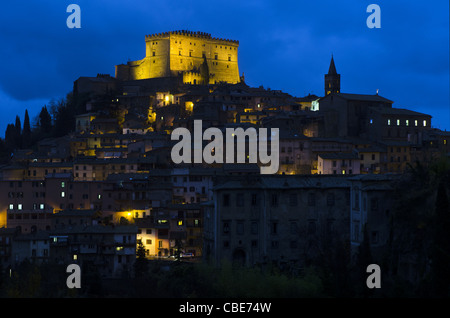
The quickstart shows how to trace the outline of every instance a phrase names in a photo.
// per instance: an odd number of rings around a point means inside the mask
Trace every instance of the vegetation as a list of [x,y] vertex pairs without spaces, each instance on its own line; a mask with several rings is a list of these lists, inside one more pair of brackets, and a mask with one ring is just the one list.
[[75,116],[85,112],[85,105],[87,100],[87,96],[76,96],[71,92],[62,99],[58,101],[54,100],[50,101],[48,106],[44,105],[39,113],[31,125],[28,110],[25,110],[23,127],[22,127],[20,118],[17,114],[15,124],[8,124],[5,133],[5,138],[0,140],[0,163],[8,161],[12,152],[18,149],[34,149],[37,142],[45,138],[62,137],[75,129]]

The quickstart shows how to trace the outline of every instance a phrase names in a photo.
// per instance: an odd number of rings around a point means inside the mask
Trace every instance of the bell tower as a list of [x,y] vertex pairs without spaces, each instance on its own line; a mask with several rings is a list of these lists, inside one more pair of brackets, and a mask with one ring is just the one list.
[[330,64],[328,74],[325,74],[325,96],[330,94],[333,93],[339,93],[340,91],[340,74],[337,73],[333,57],[333,55],[332,55]]

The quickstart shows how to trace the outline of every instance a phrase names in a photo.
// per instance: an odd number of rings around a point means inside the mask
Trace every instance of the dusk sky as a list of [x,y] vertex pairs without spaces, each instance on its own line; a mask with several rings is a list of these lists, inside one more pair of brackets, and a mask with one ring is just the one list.
[[[0,102],[2,113],[0,120],[0,136],[4,136],[7,123],[14,123],[17,114],[22,119],[27,108],[32,120],[51,99],[60,99],[72,90],[74,81],[81,76],[96,76],[98,72],[114,75],[114,65],[140,59],[145,55],[145,35],[174,30],[203,31],[215,37],[239,40],[239,69],[249,85],[281,90],[297,97],[313,94],[324,96],[324,75],[328,70],[332,53],[338,70],[341,75],[341,91],[345,93],[375,94],[378,88],[380,95],[394,101],[394,107],[406,108],[432,115],[432,126],[450,131],[449,70],[449,1],[360,0],[272,1],[267,0],[187,1],[78,1],[39,1],[3,2],[0,14]],[[70,29],[66,26],[67,6],[73,2],[81,7],[81,29]],[[373,2],[381,7],[381,29],[369,29],[366,24],[367,6]]]

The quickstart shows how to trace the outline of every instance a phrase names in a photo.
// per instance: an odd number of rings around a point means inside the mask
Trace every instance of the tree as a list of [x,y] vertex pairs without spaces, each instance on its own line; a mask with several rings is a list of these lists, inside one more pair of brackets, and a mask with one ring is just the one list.
[[50,115],[48,111],[46,106],[43,106],[39,115],[39,125],[42,133],[50,133],[52,128],[52,120]]
[[11,151],[15,149],[16,147],[15,132],[15,128],[14,124],[8,124],[7,127],[5,134],[5,142],[7,149]]
[[24,122],[22,136],[22,145],[24,148],[28,148],[31,144],[31,130],[30,121],[27,109],[26,108],[25,113]]
[[22,144],[22,131],[20,117],[16,115],[15,125],[14,128],[15,128],[14,135],[15,144],[17,148],[21,148]]
[[432,275],[434,292],[436,297],[448,297],[450,289],[450,266],[449,268],[450,260],[450,214],[449,203],[444,182],[441,181],[438,187],[435,206],[435,225],[432,264]]
[[142,242],[142,240],[138,240],[138,242],[136,252],[136,257],[137,257],[134,265],[135,275],[137,277],[144,277],[148,270],[148,261],[146,257],[146,253],[145,248]]

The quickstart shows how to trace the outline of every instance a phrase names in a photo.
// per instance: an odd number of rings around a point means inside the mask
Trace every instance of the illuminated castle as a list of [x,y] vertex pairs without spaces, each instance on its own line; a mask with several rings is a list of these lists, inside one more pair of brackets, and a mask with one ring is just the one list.
[[183,83],[198,84],[213,84],[221,82],[232,83],[232,84],[240,82],[238,63],[238,50],[239,42],[235,40],[221,39],[212,37],[211,34],[200,32],[183,31],[174,31],[148,35],[145,37],[146,47],[146,55],[142,60],[134,61],[130,61],[126,64],[116,65],[115,76],[118,80],[134,80],[167,77],[182,76]]

